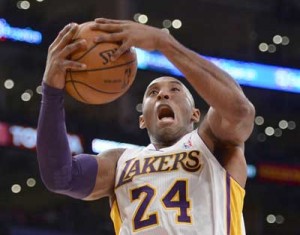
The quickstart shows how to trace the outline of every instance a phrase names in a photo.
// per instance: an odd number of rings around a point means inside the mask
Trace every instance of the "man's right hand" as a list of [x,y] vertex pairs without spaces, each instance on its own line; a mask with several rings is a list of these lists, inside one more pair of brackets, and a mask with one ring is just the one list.
[[48,85],[59,89],[63,89],[65,85],[65,78],[67,69],[72,69],[76,70],[85,69],[86,65],[78,62],[69,60],[71,54],[78,50],[82,50],[86,49],[87,45],[84,39],[72,42],[73,35],[74,36],[78,29],[78,25],[75,23],[71,23],[66,26],[61,30],[56,38],[50,46],[48,50],[48,54],[47,58],[46,67],[43,78],[43,81]]

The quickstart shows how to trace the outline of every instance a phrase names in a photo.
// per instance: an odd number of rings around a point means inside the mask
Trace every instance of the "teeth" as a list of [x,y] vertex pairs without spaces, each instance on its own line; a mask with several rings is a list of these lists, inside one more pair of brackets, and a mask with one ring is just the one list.
[[161,120],[173,120],[173,118],[171,117],[165,117],[161,118]]

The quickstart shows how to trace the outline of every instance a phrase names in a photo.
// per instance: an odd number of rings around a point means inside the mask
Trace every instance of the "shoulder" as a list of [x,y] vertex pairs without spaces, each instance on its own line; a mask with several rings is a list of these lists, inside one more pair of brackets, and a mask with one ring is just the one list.
[[111,149],[100,153],[96,155],[96,158],[100,160],[101,159],[105,158],[109,158],[112,161],[118,161],[118,160],[120,157],[127,149],[123,148],[117,148],[115,149]]
[[128,149],[123,148],[119,148],[115,149],[112,149],[102,152],[95,156],[98,163],[98,167],[99,169],[97,174],[101,176],[103,173],[103,171],[112,172],[109,174],[115,174],[115,172],[114,171],[120,158],[127,150]]
[[111,196],[113,193],[114,186],[115,172],[118,160],[122,155],[126,149],[120,148],[116,149],[111,149],[94,156],[98,164],[98,170],[95,185],[93,190],[90,195],[85,198],[85,200],[94,200],[107,196]]
[[211,152],[219,162],[222,166],[240,186],[245,187],[247,176],[247,165],[244,152],[244,142],[239,143],[228,141],[221,139],[214,135],[213,131],[211,130],[210,126],[205,119],[199,127],[198,132],[200,137]]

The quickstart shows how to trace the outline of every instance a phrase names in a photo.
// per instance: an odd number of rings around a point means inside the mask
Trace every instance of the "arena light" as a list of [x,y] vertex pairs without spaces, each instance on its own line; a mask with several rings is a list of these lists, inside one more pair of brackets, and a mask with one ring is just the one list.
[[172,21],[172,24],[173,28],[178,29],[182,27],[182,22],[178,19],[176,19]]
[[42,34],[38,31],[33,30],[27,27],[26,28],[22,28],[12,27],[7,23],[5,19],[1,18],[0,19],[0,39],[5,40],[3,39],[8,39],[14,41],[19,41],[28,43],[33,44],[40,44],[42,41]]
[[100,153],[106,151],[110,149],[119,148],[130,148],[143,147],[136,145],[127,143],[123,143],[115,141],[99,139],[94,139],[92,142],[92,151],[95,153]]
[[289,121],[288,124],[288,129],[290,130],[294,130],[296,127],[296,123],[293,121]]
[[10,79],[7,79],[6,81],[5,79],[4,86],[6,89],[12,89],[14,86],[14,81]]
[[36,180],[33,178],[28,178],[26,182],[27,186],[30,187],[34,187],[36,184]]
[[139,22],[139,17],[141,14],[142,13],[138,13],[134,14],[134,18],[133,16],[134,21]]
[[281,215],[277,215],[276,218],[276,223],[279,224],[283,224],[285,220],[285,218]]
[[283,224],[285,220],[285,218],[281,215],[280,214],[275,216],[274,214],[269,214],[266,218],[267,223],[273,224],[275,223],[279,224]]
[[257,116],[255,119],[255,124],[260,126],[261,125],[265,124],[264,123],[264,118],[261,116]]
[[146,24],[148,21],[148,16],[144,14],[142,14],[138,16],[138,22],[143,23],[141,24]]
[[[25,127],[13,125],[9,129],[10,134],[12,135],[12,139],[13,145],[17,147],[21,147],[29,149],[33,149],[36,148],[36,143],[37,133],[36,129],[29,127]],[[81,144],[80,138],[76,135],[74,135],[68,134],[68,140],[70,148],[72,152],[78,154],[83,152],[83,148]]]
[[142,109],[143,107],[142,103],[138,103],[136,106],[136,110],[138,113],[142,113]]
[[[266,65],[256,63],[252,63],[226,59],[210,57],[204,57],[227,72],[241,85],[269,89],[296,93],[300,93],[300,70],[290,68]],[[182,76],[181,72],[170,63],[167,58],[160,53],[155,51],[153,52],[149,52],[136,48],[137,55],[138,59],[138,69],[152,70],[169,74],[177,76]]]
[[250,164],[248,165],[247,166],[247,174],[248,178],[255,178],[255,177],[257,174],[257,170],[255,166]]
[[290,42],[290,41],[289,37],[285,36],[283,36],[282,39],[282,45],[286,45],[285,46],[289,44]]
[[30,7],[30,2],[26,1],[18,1],[17,4],[17,8],[24,10],[28,10]]
[[282,37],[279,35],[275,35],[273,38],[274,45],[275,44],[281,44],[282,42]]
[[285,120],[281,120],[278,125],[281,129],[285,129],[288,128],[288,122]]
[[27,92],[23,92],[25,93],[22,93],[21,97],[22,101],[27,102],[31,99],[31,95]]
[[163,20],[162,24],[164,28],[170,28],[172,25],[172,21],[168,19],[164,19],[166,20]]
[[268,136],[272,136],[275,132],[274,128],[272,127],[266,127],[265,130],[265,134]]
[[36,93],[41,95],[42,93],[42,86],[40,85],[36,87]]
[[300,172],[300,166],[289,164],[264,163],[259,163],[257,166],[257,175],[259,179],[263,181],[267,181],[292,185],[300,185],[300,176],[299,178]]
[[12,184],[11,191],[16,194],[21,192],[21,186],[18,184],[14,184],[13,186]]
[[266,221],[271,224],[275,223],[276,219],[275,215],[271,214],[270,214],[266,217]]
[[268,48],[268,52],[271,53],[275,53],[277,49],[275,45],[273,44],[269,44]]
[[263,42],[264,43],[260,43],[259,45],[259,49],[261,52],[265,52],[268,51],[268,46],[269,48],[268,44]]
[[[27,127],[16,125],[10,125],[6,123],[2,122],[0,122],[0,146],[14,146],[19,148],[23,148],[31,150],[35,150],[36,146],[37,131],[35,128]],[[81,153],[83,152],[83,148],[81,140],[79,136],[74,134],[67,134],[70,149],[72,153],[77,154]]]
[[280,128],[276,128],[274,134],[275,137],[281,137],[282,135],[282,130]]

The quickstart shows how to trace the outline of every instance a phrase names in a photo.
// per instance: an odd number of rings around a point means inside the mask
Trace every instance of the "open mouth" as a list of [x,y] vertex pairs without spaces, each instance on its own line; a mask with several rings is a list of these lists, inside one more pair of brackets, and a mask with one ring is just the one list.
[[171,107],[167,105],[163,105],[158,107],[158,118],[159,120],[166,119],[172,119],[172,121],[175,117],[175,115]]

